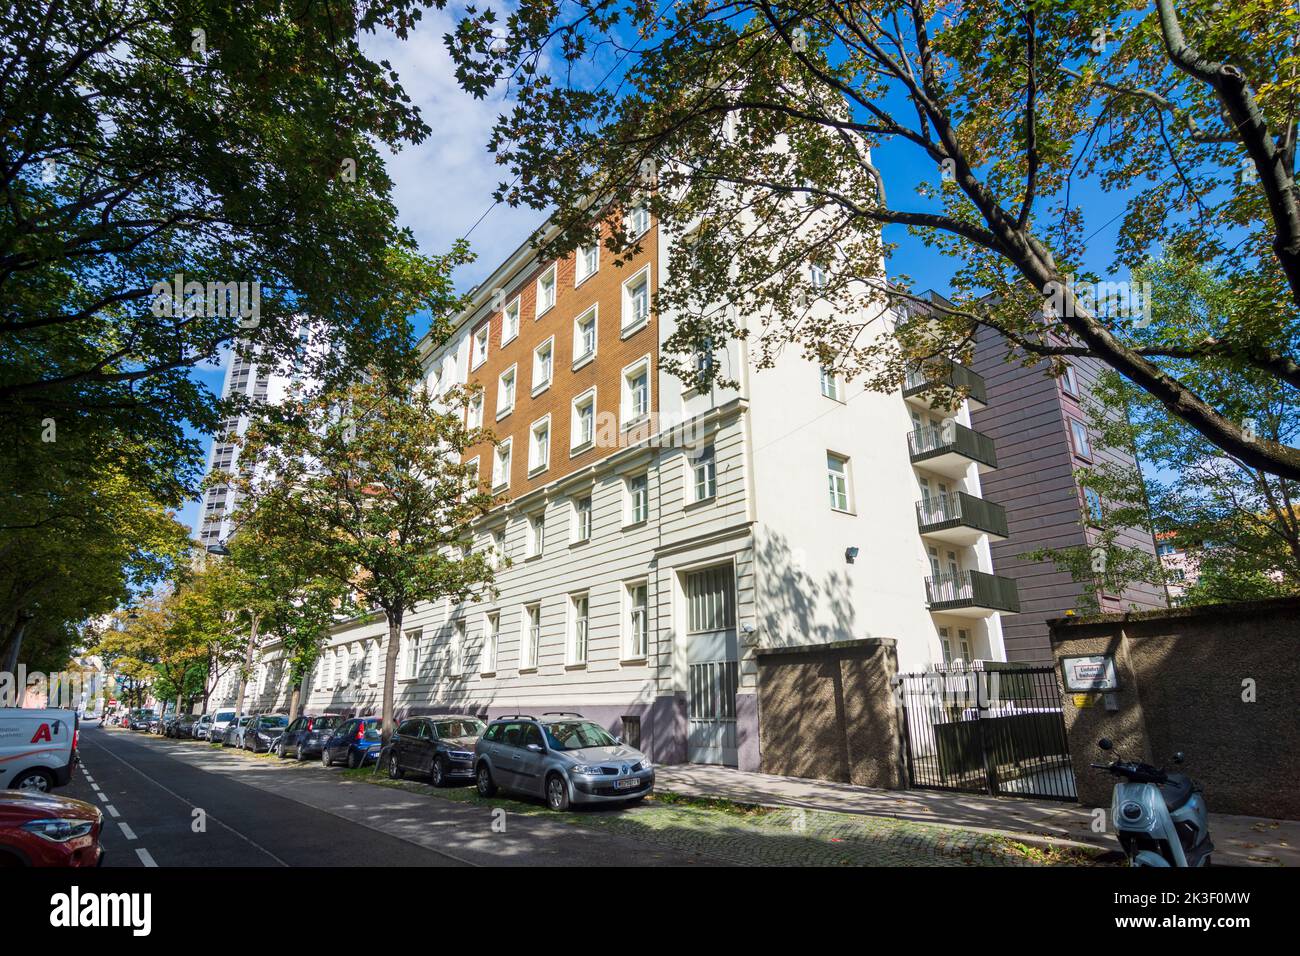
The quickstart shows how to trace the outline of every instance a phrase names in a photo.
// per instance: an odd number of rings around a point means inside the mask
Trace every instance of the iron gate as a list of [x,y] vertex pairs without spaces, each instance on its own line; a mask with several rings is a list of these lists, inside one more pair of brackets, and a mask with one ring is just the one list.
[[904,744],[909,783],[913,787],[1064,800],[1077,800],[1055,671],[1049,667],[974,669],[960,667],[898,676],[898,688],[903,720]]

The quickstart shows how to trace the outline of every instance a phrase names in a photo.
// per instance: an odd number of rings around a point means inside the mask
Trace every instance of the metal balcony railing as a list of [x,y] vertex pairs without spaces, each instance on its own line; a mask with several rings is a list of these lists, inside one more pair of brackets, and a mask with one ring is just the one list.
[[975,607],[1014,613],[1020,612],[1020,605],[1016,583],[1013,579],[971,570],[952,573],[943,573],[926,578],[927,600],[932,611],[964,607]]
[[942,425],[922,425],[909,432],[908,438],[911,460],[915,462],[949,453],[954,453],[992,468],[997,468],[997,462],[994,442],[991,438],[954,421],[950,421]]
[[903,390],[904,397],[910,397],[925,390],[928,386],[939,385],[963,389],[970,400],[987,405],[987,389],[983,377],[961,364],[955,362],[947,361],[941,364],[933,362],[909,367],[906,372]]
[[919,529],[923,533],[954,526],[965,526],[1005,538],[1009,535],[1005,509],[993,502],[961,492],[936,495],[915,502]]

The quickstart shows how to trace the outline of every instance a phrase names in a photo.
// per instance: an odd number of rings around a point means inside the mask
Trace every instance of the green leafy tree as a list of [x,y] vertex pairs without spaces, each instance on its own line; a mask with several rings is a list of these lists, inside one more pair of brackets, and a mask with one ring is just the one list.
[[393,382],[371,375],[342,390],[310,401],[284,422],[269,422],[250,428],[240,457],[251,469],[237,484],[244,498],[235,519],[254,514],[253,523],[281,539],[280,553],[299,562],[301,568],[357,595],[357,603],[384,611],[388,630],[383,696],[384,740],[392,733],[396,672],[404,615],[419,603],[446,598],[460,602],[490,584],[494,573],[485,553],[472,551],[471,522],[490,508],[494,498],[480,488],[475,467],[461,463],[463,452],[486,437],[481,430],[467,427],[464,396],[454,392],[435,398],[423,382]]
[[[979,327],[992,327],[1032,361],[1058,362],[1083,355],[1100,358],[1222,451],[1263,472],[1300,479],[1300,450],[1249,430],[1230,405],[1213,403],[1186,376],[1187,361],[1259,376],[1287,390],[1300,387],[1296,306],[1300,299],[1300,209],[1295,180],[1300,53],[1294,41],[1294,9],[1282,0],[1157,2],[1139,7],[1107,0],[946,5],[933,0],[787,3],[756,0],[685,0],[672,6],[631,0],[522,0],[466,7],[448,44],[463,88],[480,99],[505,84],[513,99],[488,144],[513,178],[496,191],[501,201],[553,209],[554,231],[538,239],[546,257],[592,241],[594,222],[615,221],[639,201],[676,237],[656,304],[679,323],[666,345],[665,367],[698,385],[721,373],[719,363],[695,363],[696,354],[728,339],[747,338],[760,366],[794,343],[808,356],[884,391],[896,388],[909,361],[967,357]],[[1127,197],[1111,271],[1137,268],[1159,247],[1202,261],[1254,307],[1229,314],[1196,341],[1151,330],[1131,294],[1087,286],[1090,238],[1103,226],[1076,197],[1084,179]],[[897,309],[912,299],[905,276],[886,286],[882,268],[890,226],[907,229],[948,257],[953,306],[932,308],[926,323],[893,324]],[[888,149],[926,171],[918,198],[889,191],[872,156]],[[603,240],[619,259],[638,241],[619,225]]]

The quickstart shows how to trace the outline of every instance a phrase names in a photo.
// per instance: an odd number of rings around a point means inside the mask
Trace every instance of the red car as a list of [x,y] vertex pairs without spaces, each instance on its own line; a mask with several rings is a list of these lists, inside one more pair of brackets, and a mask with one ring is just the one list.
[[71,798],[33,791],[0,790],[0,868],[13,866],[80,867],[96,866],[101,863],[103,853],[100,841],[103,825],[103,813],[92,804]]

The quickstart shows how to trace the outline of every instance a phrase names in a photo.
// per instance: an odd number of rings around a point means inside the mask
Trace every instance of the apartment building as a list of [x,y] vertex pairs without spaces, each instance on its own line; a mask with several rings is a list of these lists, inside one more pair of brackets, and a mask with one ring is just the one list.
[[[1034,665],[1052,663],[1046,620],[1080,609],[1087,584],[1075,581],[1070,573],[1050,563],[1020,557],[1040,548],[1080,547],[1094,541],[1104,519],[1103,503],[1094,490],[1081,488],[1075,470],[1106,461],[1136,469],[1136,460],[1125,452],[1094,447],[1086,410],[1086,400],[1104,366],[1096,358],[1076,357],[1065,375],[1058,379],[1047,374],[1042,364],[1027,366],[1006,359],[1006,342],[995,332],[986,328],[979,330],[972,367],[987,384],[987,404],[975,410],[974,425],[995,443],[1000,465],[984,481],[984,491],[1005,509],[1009,537],[992,543],[992,558],[1001,573],[1017,582],[1022,613],[1003,623],[1007,659]],[[1116,593],[1094,592],[1102,612],[1166,607],[1163,589],[1141,582]],[[1156,553],[1150,528],[1122,528],[1116,545]]]
[[[644,251],[619,268],[598,245],[556,262],[539,262],[531,246],[522,246],[480,286],[446,342],[426,343],[423,361],[430,385],[437,390],[474,382],[484,389],[469,415],[493,429],[497,441],[469,451],[483,482],[509,499],[482,519],[474,543],[501,561],[495,594],[473,603],[431,602],[407,615],[399,654],[398,709],[402,714],[449,711],[481,713],[576,711],[600,722],[659,761],[759,766],[756,648],[880,637],[896,639],[900,668],[914,672],[951,661],[1005,660],[1002,615],[1018,609],[1014,582],[994,574],[991,543],[1007,534],[999,510],[982,498],[982,483],[999,456],[992,442],[972,428],[971,408],[983,402],[980,388],[956,410],[932,409],[922,374],[893,394],[871,393],[792,353],[763,371],[753,371],[745,340],[698,359],[717,363],[735,387],[694,390],[660,369],[660,346],[674,330],[674,319],[652,309],[653,294],[665,277],[670,240],[643,210],[631,214]],[[378,711],[386,625],[381,614],[339,624],[307,684],[305,706],[314,711]],[[285,707],[289,694],[273,644],[260,657],[248,709]],[[976,383],[973,373],[953,365],[943,372]]]

